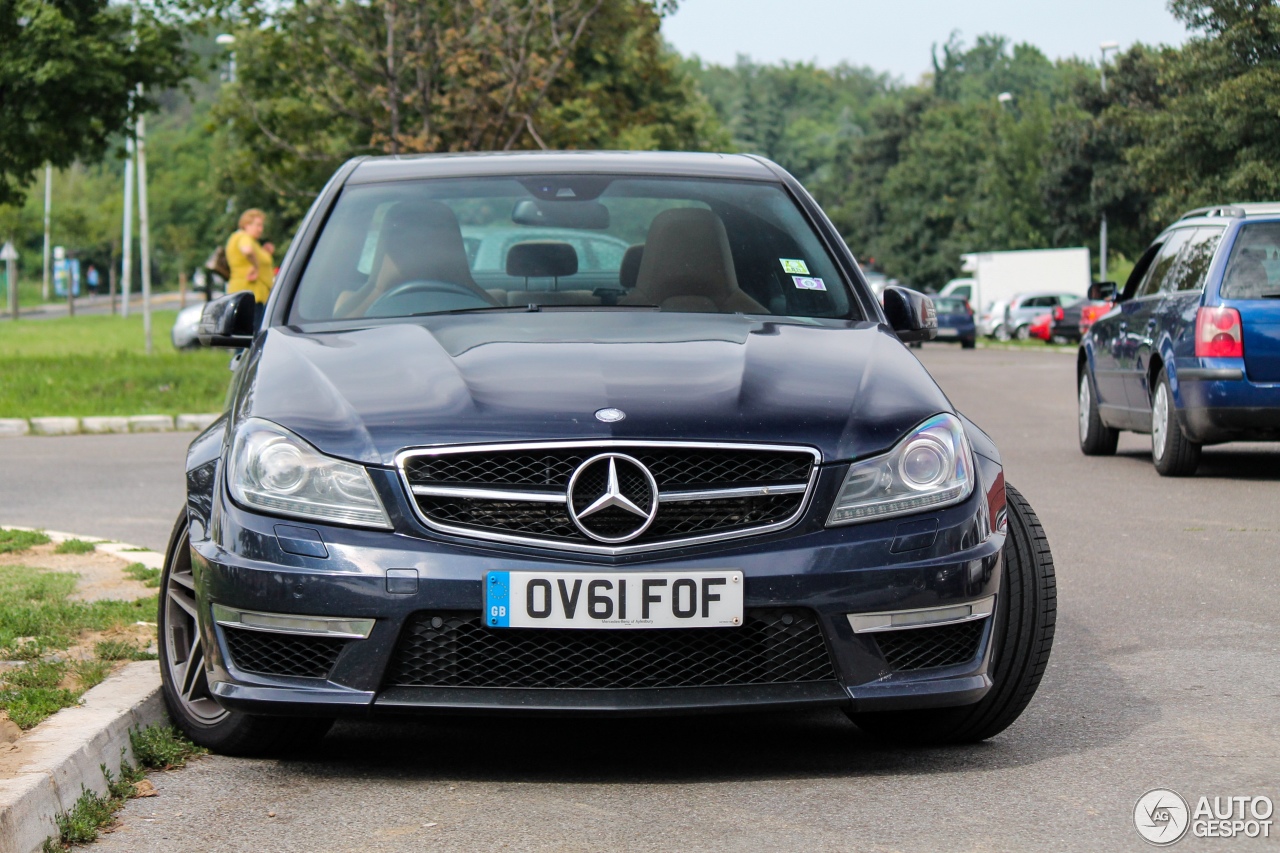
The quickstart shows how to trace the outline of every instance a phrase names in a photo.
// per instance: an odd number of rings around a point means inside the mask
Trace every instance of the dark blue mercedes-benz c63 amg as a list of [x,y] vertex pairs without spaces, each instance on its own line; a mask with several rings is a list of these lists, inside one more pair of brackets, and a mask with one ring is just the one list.
[[1013,722],[1030,701],[1048,661],[1055,623],[1055,581],[1046,538],[1030,506],[1005,480],[994,443],[954,408],[904,343],[931,337],[937,322],[927,297],[891,286],[878,304],[842,239],[804,189],[777,165],[748,155],[544,153],[359,159],[344,165],[319,195],[289,249],[260,329],[248,293],[211,302],[200,324],[202,344],[240,348],[226,414],[190,446],[187,499],[170,542],[159,617],[165,697],[173,717],[196,742],[230,754],[269,751],[323,733],[335,717],[400,713],[659,714],[832,706],[844,709],[863,730],[899,740],[956,743],[989,738]]

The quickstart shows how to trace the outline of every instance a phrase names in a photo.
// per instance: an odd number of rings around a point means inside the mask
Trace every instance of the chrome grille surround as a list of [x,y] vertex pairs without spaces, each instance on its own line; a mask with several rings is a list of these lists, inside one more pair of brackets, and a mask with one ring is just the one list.
[[[487,444],[407,449],[396,455],[396,469],[419,521],[432,530],[468,538],[511,544],[521,544],[556,550],[612,556],[661,550],[759,535],[788,527],[801,518],[808,509],[822,461],[821,451],[808,446],[717,442],[597,440]],[[686,503],[705,509],[710,502],[770,499],[799,494],[800,500],[786,517],[759,524],[667,539],[612,546],[592,543],[575,530],[573,538],[553,533],[541,536],[451,523],[433,517],[421,507],[419,496],[490,501],[496,510],[549,512],[567,503],[567,489],[531,482],[526,457],[546,453],[548,459],[578,451],[584,460],[603,452],[623,452],[642,458],[646,452],[701,450],[710,454],[738,452],[795,456],[795,464],[807,469],[803,480],[745,485],[740,482],[721,488],[710,487],[659,491],[657,519],[661,521],[663,508]],[[473,486],[453,475],[437,486],[411,477],[410,470],[415,464],[430,469],[436,461],[453,471],[475,468],[464,456],[511,454],[519,460],[514,483],[497,485],[485,479]],[[568,478],[577,467],[551,463],[547,466],[547,478]],[[660,485],[665,479],[658,469],[654,471]]]

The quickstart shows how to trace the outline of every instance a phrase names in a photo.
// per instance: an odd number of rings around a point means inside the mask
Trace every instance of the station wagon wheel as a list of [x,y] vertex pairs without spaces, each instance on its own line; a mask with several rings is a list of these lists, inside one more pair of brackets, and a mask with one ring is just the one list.
[[1116,452],[1119,433],[1117,429],[1106,427],[1101,420],[1088,371],[1082,369],[1079,376],[1078,411],[1079,441],[1082,452],[1086,455],[1112,455]]
[[1007,533],[1003,551],[1004,567],[988,642],[991,647],[987,672],[993,684],[984,697],[974,704],[955,707],[873,712],[849,713],[850,720],[869,734],[907,745],[931,745],[973,743],[992,737],[1011,725],[1024,711],[1038,687],[1048,663],[1056,626],[1056,577],[1047,537],[1037,515],[1023,496],[1013,486],[1006,486],[1007,506]]
[[1190,440],[1185,436],[1177,419],[1167,375],[1162,367],[1157,379],[1152,402],[1152,456],[1157,472],[1164,476],[1191,476],[1198,466],[1201,453],[1201,445]]
[[195,743],[221,753],[233,755],[258,755],[295,750],[323,737],[334,721],[327,718],[302,718],[257,716],[223,708],[213,696],[208,680],[207,655],[198,624],[199,602],[192,565],[188,518],[185,510],[179,515],[171,535],[161,582],[162,593],[158,607],[159,651],[163,698],[171,720]]

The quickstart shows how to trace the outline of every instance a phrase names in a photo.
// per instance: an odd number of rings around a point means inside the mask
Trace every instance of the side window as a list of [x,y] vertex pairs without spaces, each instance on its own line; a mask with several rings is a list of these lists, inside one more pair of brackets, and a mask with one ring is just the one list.
[[1174,266],[1182,249],[1194,232],[1193,229],[1182,229],[1172,233],[1165,243],[1138,289],[1136,296],[1140,298],[1156,294],[1160,291]]
[[1168,289],[1172,291],[1197,291],[1203,288],[1207,272],[1223,233],[1223,229],[1218,227],[1197,229],[1187,244],[1179,261],[1170,273]]

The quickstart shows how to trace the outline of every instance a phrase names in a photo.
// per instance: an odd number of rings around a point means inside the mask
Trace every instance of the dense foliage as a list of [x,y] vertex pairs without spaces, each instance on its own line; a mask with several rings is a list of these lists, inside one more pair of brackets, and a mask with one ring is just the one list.
[[[964,252],[1098,244],[1099,220],[1108,217],[1113,278],[1169,218],[1199,204],[1280,197],[1280,8],[1275,0],[1172,0],[1170,7],[1192,34],[1181,49],[1136,45],[1108,59],[1104,92],[1097,63],[1048,59],[1034,46],[985,35],[968,44],[955,37],[934,49],[932,73],[909,85],[867,68],[739,62],[727,68],[681,58],[662,42],[660,26],[671,0],[570,0],[553,4],[520,0],[172,0],[195,22],[170,60],[154,53],[172,31],[158,18],[139,18],[151,31],[125,65],[99,64],[78,87],[126,78],[151,83],[158,108],[150,121],[151,200],[156,270],[162,283],[202,260],[248,205],[269,211],[269,236],[282,243],[336,164],[355,154],[530,148],[730,149],[761,153],[782,163],[814,191],[859,257],[916,286],[937,287],[958,273]],[[46,155],[67,167],[55,179],[54,240],[101,264],[119,253],[120,162],[90,165],[123,125],[128,100],[106,98],[95,118],[67,117],[64,130],[39,130],[50,141],[34,147],[4,112],[0,125],[0,195],[28,184]],[[99,15],[92,37],[110,45],[125,37],[127,18],[98,0],[11,0],[0,19],[11,32],[23,15]],[[24,207],[0,207],[0,237],[16,235],[26,268],[39,263],[40,199],[28,198]],[[0,58],[0,110],[12,110],[11,90],[37,100],[67,96],[38,89],[25,48]],[[194,55],[206,71],[225,67],[229,54],[210,37],[223,30],[236,35],[237,80],[188,81],[187,94],[161,90]],[[77,150],[63,144],[86,120],[91,131]]]

